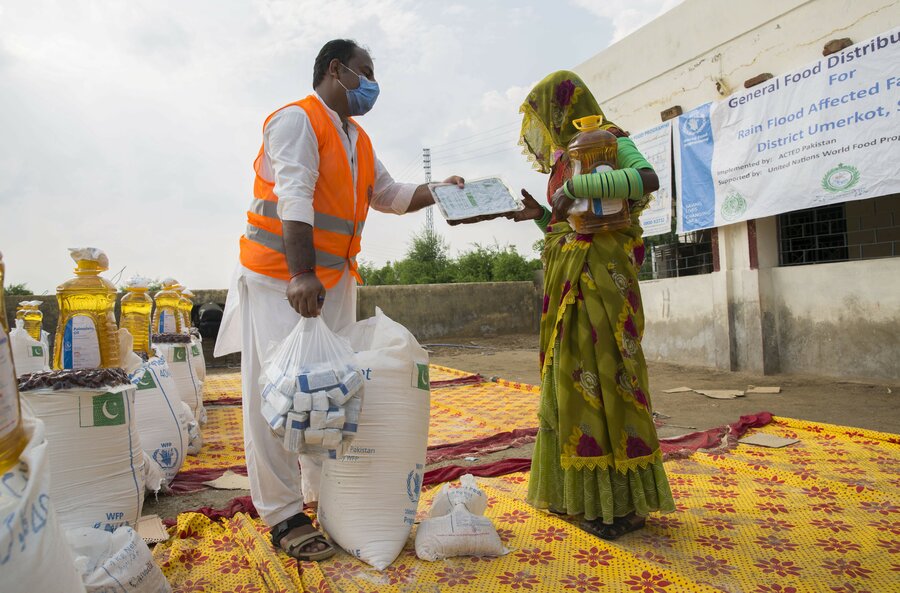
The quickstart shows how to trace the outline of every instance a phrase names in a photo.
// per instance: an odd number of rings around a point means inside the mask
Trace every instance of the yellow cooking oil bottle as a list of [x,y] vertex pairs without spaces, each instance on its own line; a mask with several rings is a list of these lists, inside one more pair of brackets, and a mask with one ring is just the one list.
[[74,271],[76,276],[57,287],[57,298],[59,306],[59,321],[55,338],[54,369],[79,369],[119,367],[119,360],[117,326],[115,318],[116,289],[112,283],[98,274],[108,269],[108,258],[102,250],[94,248],[72,248],[69,253],[77,265]]
[[24,329],[34,340],[41,341],[42,326],[43,314],[40,310],[40,306],[42,305],[42,301],[29,301],[25,311],[24,320]]
[[194,305],[192,299],[194,295],[188,288],[183,288],[180,293],[179,305],[183,322],[183,333],[189,333],[192,325],[192,318],[191,316]]
[[[566,148],[572,167],[573,175],[603,172],[618,168],[618,146],[616,136],[610,132],[602,129],[603,115],[595,115],[573,120],[573,125],[578,131]],[[621,229],[630,226],[630,213],[627,200],[612,198],[606,199],[577,200],[569,212],[569,221],[576,232],[586,234]]]
[[150,330],[152,310],[154,301],[149,294],[149,280],[143,277],[135,276],[128,280],[125,286],[125,293],[120,302],[121,313],[120,318],[120,327],[127,329],[133,338],[133,349],[134,353],[151,355],[150,342]]
[[30,305],[30,301],[20,301],[17,306],[16,311],[16,318],[17,326],[19,321],[22,321],[21,326],[24,328],[25,316]]
[[156,307],[153,317],[152,332],[162,334],[182,333],[183,329],[181,310],[179,306],[181,285],[175,279],[167,278],[162,281],[162,289],[154,296]]
[[19,457],[27,442],[22,421],[20,400],[12,357],[12,351],[9,336],[10,329],[7,322],[4,288],[5,267],[3,261],[2,254],[0,254],[0,314],[0,362],[0,476],[17,464]]

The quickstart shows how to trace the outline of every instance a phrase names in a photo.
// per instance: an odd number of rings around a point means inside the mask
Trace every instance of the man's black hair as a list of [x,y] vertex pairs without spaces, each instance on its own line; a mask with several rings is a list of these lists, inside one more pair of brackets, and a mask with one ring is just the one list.
[[317,86],[324,80],[328,67],[332,60],[336,58],[342,63],[346,65],[352,57],[356,49],[360,49],[360,47],[355,41],[347,39],[336,39],[328,42],[322,47],[315,60],[314,67],[313,87]]

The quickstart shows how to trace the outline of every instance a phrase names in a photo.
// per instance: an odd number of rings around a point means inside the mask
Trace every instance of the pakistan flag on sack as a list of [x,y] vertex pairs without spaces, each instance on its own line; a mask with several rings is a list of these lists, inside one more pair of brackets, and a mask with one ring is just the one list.
[[91,396],[83,396],[79,398],[80,407],[79,426],[84,427],[115,426],[126,424],[126,411],[125,392],[109,392],[101,395]]

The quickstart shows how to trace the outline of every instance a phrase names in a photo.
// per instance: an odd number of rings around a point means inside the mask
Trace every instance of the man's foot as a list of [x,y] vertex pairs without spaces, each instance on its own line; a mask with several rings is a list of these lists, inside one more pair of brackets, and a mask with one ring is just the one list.
[[279,547],[290,556],[301,561],[317,561],[324,560],[334,555],[335,550],[324,534],[315,529],[309,517],[301,513],[274,526],[271,531],[273,545]]
[[582,529],[602,539],[609,541],[615,540],[626,534],[643,528],[645,524],[645,518],[637,516],[634,512],[626,516],[616,518],[612,524],[604,524],[601,519],[596,519],[592,521],[585,521],[580,524]]

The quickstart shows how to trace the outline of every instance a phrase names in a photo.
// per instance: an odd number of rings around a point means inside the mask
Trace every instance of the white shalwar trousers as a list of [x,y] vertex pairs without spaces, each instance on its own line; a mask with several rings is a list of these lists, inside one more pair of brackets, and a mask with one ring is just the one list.
[[[299,456],[284,449],[279,438],[272,432],[261,414],[262,387],[259,382],[266,353],[288,335],[300,318],[285,298],[287,283],[239,267],[229,292],[215,354],[219,356],[236,351],[238,330],[240,337],[244,438],[246,459],[253,503],[266,524],[272,526],[301,512],[304,502],[317,502],[321,472],[321,460],[307,456]],[[346,270],[338,284],[327,292],[321,315],[330,329],[338,331],[356,321],[356,279]]]

